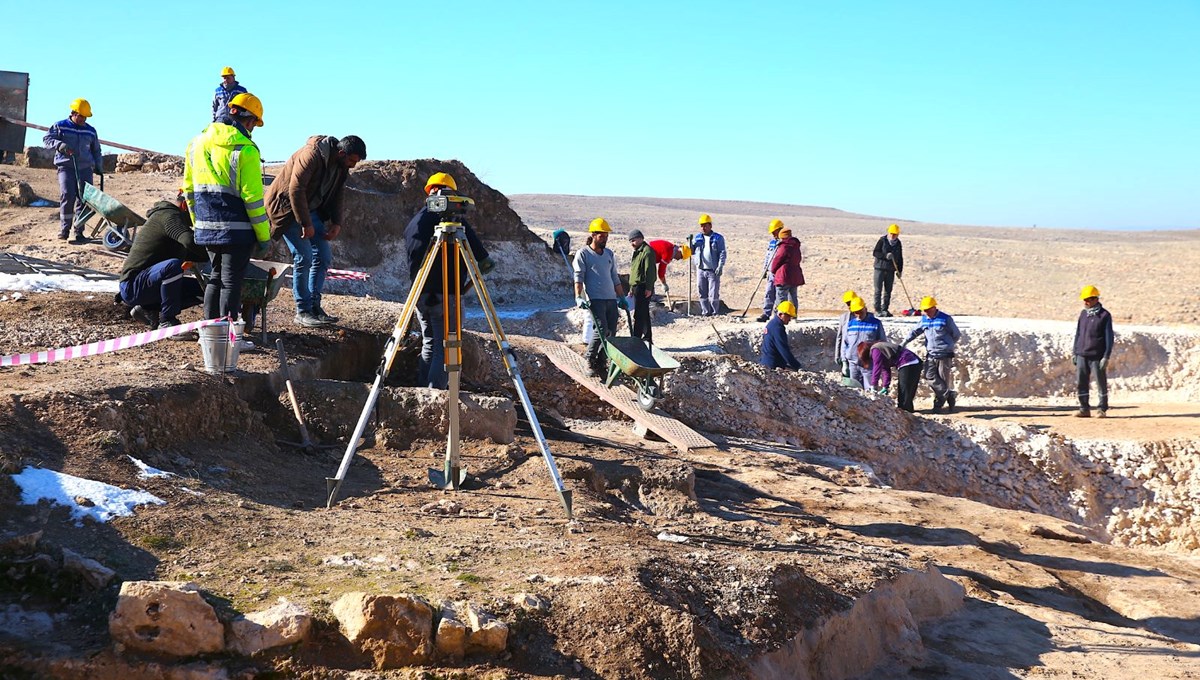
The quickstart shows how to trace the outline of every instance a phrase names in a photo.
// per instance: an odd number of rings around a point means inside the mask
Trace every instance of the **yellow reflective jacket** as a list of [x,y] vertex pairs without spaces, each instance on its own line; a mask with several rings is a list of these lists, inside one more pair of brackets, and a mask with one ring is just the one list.
[[264,203],[261,157],[258,147],[243,132],[233,125],[214,122],[190,142],[185,153],[184,190],[194,227],[196,244],[204,246],[217,245],[241,245],[268,241],[271,236]]

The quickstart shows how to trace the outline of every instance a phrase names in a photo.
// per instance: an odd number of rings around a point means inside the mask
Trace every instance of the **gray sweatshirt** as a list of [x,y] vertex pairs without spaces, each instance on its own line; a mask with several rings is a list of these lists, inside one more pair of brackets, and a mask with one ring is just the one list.
[[574,282],[583,284],[587,297],[594,300],[615,300],[617,296],[615,287],[621,284],[615,263],[615,257],[612,251],[606,248],[599,254],[595,253],[590,247],[585,246],[580,248],[575,255],[573,264]]

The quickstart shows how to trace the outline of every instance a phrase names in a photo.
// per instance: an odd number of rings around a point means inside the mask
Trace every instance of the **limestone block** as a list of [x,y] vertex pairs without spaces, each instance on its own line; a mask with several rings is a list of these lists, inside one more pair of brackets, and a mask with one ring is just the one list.
[[301,642],[307,638],[312,628],[312,616],[305,608],[284,598],[280,598],[276,605],[266,610],[250,613],[230,623],[227,638],[228,648],[237,653],[250,656],[267,649],[286,646]]
[[53,163],[55,152],[40,146],[25,147],[23,155],[18,156],[15,160],[15,164],[33,168],[51,169],[55,167]]
[[474,654],[498,655],[504,652],[507,644],[508,626],[473,604],[466,607],[467,623],[470,629],[467,641],[467,652]]
[[197,585],[188,582],[148,581],[130,581],[122,584],[116,607],[109,620],[110,635],[118,645],[135,650],[178,657],[185,657],[222,651],[224,647],[224,630],[213,609],[201,596]]
[[453,661],[460,661],[466,653],[467,633],[467,627],[461,620],[453,605],[449,603],[443,603],[435,637],[435,646],[439,657]]
[[352,592],[344,595],[333,604],[331,609],[344,635],[363,653],[373,658],[376,668],[381,670],[426,663],[431,659],[433,651],[432,609],[428,603],[413,596],[372,595],[362,592]]
[[66,548],[63,548],[63,568],[66,572],[78,575],[93,588],[98,589],[105,587],[117,575],[114,571],[93,559],[84,557]]

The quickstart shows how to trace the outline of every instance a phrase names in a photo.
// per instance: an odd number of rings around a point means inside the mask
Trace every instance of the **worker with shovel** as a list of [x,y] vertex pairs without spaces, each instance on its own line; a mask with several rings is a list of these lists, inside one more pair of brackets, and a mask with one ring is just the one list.
[[903,258],[902,245],[899,238],[900,230],[899,225],[892,224],[887,228],[887,233],[878,240],[873,252],[874,262],[874,303],[877,317],[892,317],[889,307],[895,278],[902,276],[903,266]]
[[[60,240],[68,240],[76,211],[83,210],[81,184],[93,184],[93,172],[103,175],[103,162],[97,130],[86,121],[93,115],[90,103],[85,99],[76,99],[71,102],[69,116],[51,126],[43,139],[44,147],[55,151],[54,165],[57,169],[60,192]],[[84,243],[83,223],[76,226],[74,243]]]
[[604,357],[601,336],[610,337],[615,335],[618,321],[618,309],[627,310],[628,306],[616,266],[614,253],[606,247],[610,227],[605,219],[598,217],[591,222],[586,246],[577,250],[573,265],[574,287],[578,308],[590,309],[600,327],[587,346],[586,358],[589,366],[589,375],[594,377],[604,373]]
[[938,309],[936,300],[929,295],[921,299],[919,307],[922,313],[920,323],[903,342],[905,346],[919,335],[924,334],[926,347],[925,375],[934,393],[933,413],[939,413],[945,404],[951,412],[956,404],[956,392],[948,388],[955,351],[955,346],[961,334],[953,318]]
[[1091,374],[1095,373],[1098,393],[1098,417],[1105,418],[1108,408],[1107,379],[1106,370],[1114,344],[1114,338],[1111,314],[1100,304],[1099,291],[1095,286],[1087,285],[1081,291],[1080,298],[1084,306],[1078,318],[1072,360],[1077,369],[1077,392],[1080,408],[1075,417],[1090,417],[1089,394]]

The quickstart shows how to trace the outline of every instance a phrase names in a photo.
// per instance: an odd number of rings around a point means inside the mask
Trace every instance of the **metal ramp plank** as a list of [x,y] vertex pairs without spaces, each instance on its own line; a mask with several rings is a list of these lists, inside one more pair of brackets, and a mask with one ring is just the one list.
[[622,385],[615,385],[611,388],[605,387],[602,379],[587,376],[587,365],[583,357],[562,343],[542,341],[536,343],[536,347],[560,370],[635,421],[673,445],[684,453],[697,449],[716,448],[714,443],[677,420],[654,412],[646,412],[638,406],[635,392]]

